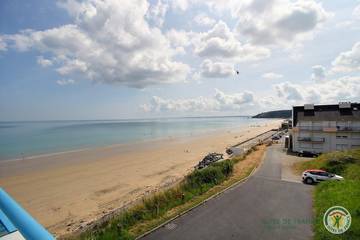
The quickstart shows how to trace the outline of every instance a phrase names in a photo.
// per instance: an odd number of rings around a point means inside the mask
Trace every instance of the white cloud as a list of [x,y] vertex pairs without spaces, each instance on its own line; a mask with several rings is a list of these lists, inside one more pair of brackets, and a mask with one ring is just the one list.
[[279,98],[283,98],[287,100],[302,100],[304,99],[303,95],[298,86],[289,82],[286,82],[282,83],[275,85],[275,89]]
[[188,46],[190,43],[189,37],[189,33],[182,30],[170,29],[166,34],[167,37],[172,45],[176,47],[181,47]]
[[277,73],[271,72],[266,73],[262,74],[262,78],[269,79],[278,79],[283,78],[283,75]]
[[74,84],[76,82],[72,79],[64,79],[60,80],[57,80],[56,83],[61,86],[70,85]]
[[210,78],[224,78],[228,77],[233,76],[235,72],[234,67],[232,64],[223,62],[214,62],[209,59],[206,59],[202,62],[201,67],[201,74],[203,77]]
[[354,23],[354,21],[349,20],[345,21],[339,22],[334,26],[341,29],[344,28],[351,27]]
[[192,74],[192,76],[191,80],[197,83],[198,84],[202,84],[203,82],[201,79],[201,73],[197,72],[196,72]]
[[191,33],[192,32],[186,32],[183,30],[170,29],[166,34],[166,36],[171,44],[172,47],[174,47],[174,52],[179,55],[187,54],[186,53],[186,47],[190,45],[190,40],[189,40]]
[[332,69],[333,72],[347,72],[360,71],[360,42],[356,42],[358,43],[355,43],[350,51],[347,51],[340,53],[332,63],[333,66]]
[[177,10],[184,11],[188,9],[189,5],[190,4],[188,0],[171,0],[171,5],[173,9]]
[[158,0],[158,2],[150,7],[150,8],[147,14],[147,18],[151,21],[157,26],[160,27],[162,26],[164,22],[164,18],[166,14],[169,7],[167,3],[163,3],[161,0]]
[[157,96],[153,96],[151,100],[148,104],[144,104],[139,107],[144,111],[149,112],[205,112],[228,111],[237,111],[246,108],[250,107],[255,102],[253,93],[249,92],[245,92],[232,94],[227,94],[215,88],[215,93],[213,97],[204,97],[202,96],[194,98],[182,99],[165,99]]
[[3,38],[0,34],[0,51],[6,51],[7,49],[7,45],[5,41],[5,39],[3,39]]
[[214,25],[216,21],[212,18],[210,18],[207,14],[201,13],[197,15],[196,15],[193,20],[196,23],[200,26],[212,26]]
[[306,1],[270,0],[266,1],[262,0],[246,0],[233,6],[233,14],[238,18],[237,29],[239,34],[248,36],[253,44],[280,44],[287,45],[303,41],[304,39],[311,38],[313,31],[320,27],[321,25],[331,14],[325,11],[321,4],[314,1]]
[[53,65],[53,62],[51,60],[47,59],[46,59],[42,56],[38,56],[37,58],[37,62],[40,66],[44,67],[48,67]]
[[289,82],[284,82],[272,85],[275,93],[262,94],[258,99],[254,93],[246,91],[239,93],[227,94],[215,88],[215,94],[211,97],[200,97],[184,99],[165,99],[155,95],[149,103],[140,106],[144,111],[153,112],[218,112],[241,111],[241,113],[247,112],[253,113],[253,108],[257,111],[272,109],[279,109],[288,108],[293,105],[300,105],[308,103],[323,104],[335,103],[341,101],[357,101],[360,97],[360,77],[351,77],[347,76],[343,77],[310,84],[297,84]]
[[289,105],[309,103],[323,104],[334,103],[341,101],[358,101],[360,94],[360,77],[352,77],[346,76],[340,78],[309,84],[296,84],[288,82],[281,83],[274,86],[274,88],[277,94],[278,98],[283,100]]
[[226,94],[223,92],[217,89],[215,89],[216,92],[214,97],[219,105],[219,109],[222,110],[229,110],[240,109],[242,105],[253,103],[255,100],[254,94],[251,92],[247,91],[240,93],[230,94]]
[[87,69],[88,71],[87,63],[83,61],[76,59],[67,60],[69,59],[65,60],[62,66],[56,69],[57,72],[61,75],[68,75],[70,74],[79,72],[80,73],[86,73]]
[[315,81],[316,82],[320,82],[325,80],[326,76],[326,71],[325,67],[324,67],[320,65],[316,65],[312,67],[312,72],[311,79]]
[[146,20],[149,9],[149,5],[146,0],[137,0],[119,1],[115,0],[97,1],[88,0],[80,2],[74,0],[60,1],[59,5],[68,11],[75,23],[41,31],[28,30],[12,35],[2,35],[10,46],[20,51],[34,50],[51,55],[55,64],[53,65],[60,74],[75,78],[80,74],[84,78],[97,82],[111,84],[120,84],[132,87],[142,88],[152,84],[179,82],[185,80],[190,70],[189,66],[173,59],[178,50],[171,46],[169,41],[159,28],[150,26]]
[[199,55],[200,57],[215,58],[219,59],[223,58],[232,59],[239,61],[254,61],[270,57],[270,50],[266,48],[253,46],[249,44],[241,44],[235,37],[228,27],[226,23],[219,21],[214,27],[207,32],[201,33],[196,37],[194,39],[195,53]]
[[180,99],[176,100],[168,99],[164,99],[160,97],[156,96],[153,96],[149,104],[146,104],[142,105],[143,110],[145,110],[155,112],[173,112],[178,111],[183,112],[206,111],[210,111],[215,107],[214,102],[206,98],[200,96],[200,97],[188,99]]
[[360,19],[360,4],[358,4],[354,9],[352,13],[352,14],[355,18]]

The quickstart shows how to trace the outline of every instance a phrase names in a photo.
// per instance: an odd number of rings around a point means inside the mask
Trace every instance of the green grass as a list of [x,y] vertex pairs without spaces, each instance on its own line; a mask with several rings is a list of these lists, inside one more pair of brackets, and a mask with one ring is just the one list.
[[[338,239],[351,240],[360,239],[360,182],[358,181],[347,180],[340,182],[325,182],[318,185],[315,190],[314,201],[314,206],[316,215],[315,224],[315,239],[320,240],[327,240]],[[336,235],[331,233],[326,230],[323,224],[323,217],[327,209],[335,205],[339,205],[345,207],[350,213],[352,217],[352,221],[351,226],[344,234]]]
[[[324,154],[313,160],[297,164],[296,169],[300,171],[307,169],[321,169],[343,176],[345,180],[339,182],[330,181],[322,182],[316,186],[314,194],[314,199],[315,221],[314,228],[316,240],[341,240],[339,239],[351,240],[360,239],[360,149],[356,149],[354,150],[336,152]],[[326,230],[323,224],[323,216],[327,209],[336,205],[344,206],[350,213],[352,217],[351,227],[345,233],[338,235],[332,234]]]
[[184,178],[185,179],[177,186],[155,194],[150,197],[143,199],[142,203],[130,208],[107,222],[100,225],[83,233],[74,239],[91,240],[130,239],[134,239],[136,236],[130,231],[133,226],[137,224],[162,217],[169,210],[181,205],[206,192],[211,188],[225,181],[232,174],[234,162],[241,160],[239,159],[235,160],[227,160],[215,163],[208,167],[200,170],[195,170]]

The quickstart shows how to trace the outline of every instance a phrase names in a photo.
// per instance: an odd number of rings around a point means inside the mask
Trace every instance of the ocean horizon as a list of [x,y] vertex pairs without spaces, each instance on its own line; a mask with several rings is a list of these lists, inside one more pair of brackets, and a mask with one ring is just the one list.
[[238,129],[267,122],[267,119],[255,119],[248,116],[216,116],[202,117],[183,117],[140,119],[98,120],[61,120],[39,121],[6,121],[0,122],[0,160],[20,159],[45,154],[50,154],[78,150],[86,148],[92,148],[101,147],[118,144],[123,144],[170,137],[180,137],[191,136],[212,131],[235,127]]

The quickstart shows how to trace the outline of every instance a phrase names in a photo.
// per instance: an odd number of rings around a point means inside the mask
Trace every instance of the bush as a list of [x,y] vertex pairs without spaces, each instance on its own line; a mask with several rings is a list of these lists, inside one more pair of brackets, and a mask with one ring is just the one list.
[[215,163],[206,168],[200,170],[196,170],[187,176],[185,181],[184,188],[185,189],[189,190],[194,189],[192,190],[197,190],[203,186],[212,186],[217,184],[223,181],[232,173],[233,169],[233,162],[230,160],[226,160],[224,161]]

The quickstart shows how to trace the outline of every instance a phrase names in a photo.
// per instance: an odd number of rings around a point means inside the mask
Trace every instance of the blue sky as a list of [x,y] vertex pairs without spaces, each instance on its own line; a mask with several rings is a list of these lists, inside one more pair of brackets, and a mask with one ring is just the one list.
[[339,101],[360,101],[360,1],[318,1],[256,0],[236,1],[228,0],[208,1],[194,0],[154,1],[138,0],[134,1],[96,0],[77,1],[73,0],[63,1],[40,0],[31,2],[3,0],[0,4],[0,120],[106,119],[177,116],[220,115],[239,115],[252,114],[270,109],[284,109],[296,104],[312,103],[335,103]]

